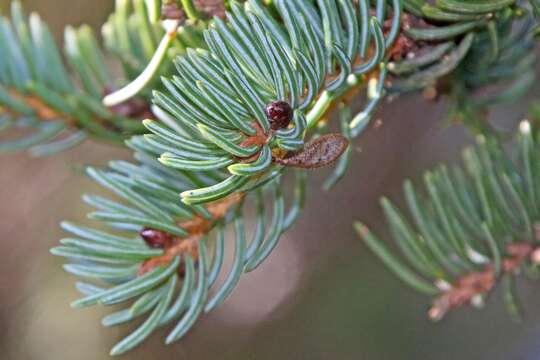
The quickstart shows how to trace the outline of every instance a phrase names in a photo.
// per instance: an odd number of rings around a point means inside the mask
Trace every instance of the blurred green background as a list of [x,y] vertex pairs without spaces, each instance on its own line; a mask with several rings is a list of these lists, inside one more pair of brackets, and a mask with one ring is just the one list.
[[[529,360],[540,359],[540,286],[520,281],[518,287],[525,310],[524,320],[519,324],[511,319],[498,295],[489,299],[487,308],[482,311],[465,308],[455,312],[439,323],[430,323],[425,316],[430,300],[413,292],[395,279],[355,236],[350,224],[359,218],[385,232],[377,199],[380,195],[399,196],[403,178],[420,178],[421,171],[443,160],[452,161],[457,158],[463,145],[470,141],[460,127],[444,129],[440,122],[445,110],[445,103],[428,103],[412,97],[386,104],[378,117],[380,121],[356,142],[354,163],[346,178],[330,194],[319,190],[325,172],[313,172],[306,211],[296,226],[283,237],[277,249],[258,271],[244,276],[237,290],[216,312],[202,318],[182,341],[167,347],[163,345],[165,330],[153,335],[144,345],[122,357],[126,359],[339,359],[518,359]],[[74,287],[74,278],[61,270],[62,261],[49,255],[48,250],[63,236],[57,224],[64,219],[83,221],[88,209],[79,200],[81,193],[102,191],[93,183],[77,173],[77,165],[89,164],[102,165],[112,158],[130,158],[126,150],[90,142],[53,158],[34,160],[23,154],[0,157],[0,359],[14,360],[33,359],[108,359],[108,350],[134,327],[130,326],[110,329],[101,327],[100,320],[110,309],[97,308],[73,311],[68,303],[79,296]],[[26,10],[38,11],[60,37],[63,25],[88,23],[98,28],[114,5],[109,0],[23,0]],[[516,104],[499,110],[493,115],[499,119],[519,115],[524,106]],[[9,1],[0,0],[0,9],[7,10]]]

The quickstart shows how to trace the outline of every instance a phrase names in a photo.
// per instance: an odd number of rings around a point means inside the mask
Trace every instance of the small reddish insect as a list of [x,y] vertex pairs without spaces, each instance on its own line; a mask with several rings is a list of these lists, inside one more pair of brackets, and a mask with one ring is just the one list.
[[306,168],[311,169],[326,166],[334,162],[341,156],[348,146],[349,142],[345,137],[339,134],[326,134],[306,144],[303,149],[282,159],[274,158],[274,162],[281,165],[300,168]]
[[265,112],[270,124],[272,130],[278,130],[287,127],[290,123],[292,119],[293,115],[293,110],[288,102],[282,101],[274,101],[266,106]]
[[147,245],[151,248],[167,248],[172,246],[174,240],[172,235],[166,232],[159,230],[148,228],[144,228],[140,233],[140,235]]

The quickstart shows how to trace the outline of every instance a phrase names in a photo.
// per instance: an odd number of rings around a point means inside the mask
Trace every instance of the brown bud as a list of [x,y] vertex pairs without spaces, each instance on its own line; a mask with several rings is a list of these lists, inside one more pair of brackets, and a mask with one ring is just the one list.
[[290,123],[292,119],[293,115],[293,111],[291,107],[287,102],[281,101],[274,101],[266,106],[265,112],[268,119],[273,130],[278,130],[287,127]]
[[148,228],[144,228],[140,233],[140,235],[148,246],[152,248],[167,248],[171,246],[173,242],[173,236],[166,232],[159,230]]

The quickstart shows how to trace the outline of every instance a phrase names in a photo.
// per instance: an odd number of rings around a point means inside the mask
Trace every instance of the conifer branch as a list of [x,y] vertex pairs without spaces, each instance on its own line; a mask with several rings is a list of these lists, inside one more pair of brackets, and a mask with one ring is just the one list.
[[536,14],[536,6],[526,1],[494,1],[490,7],[475,1],[436,2],[435,6],[425,1],[405,1],[405,5],[411,12],[403,22],[406,51],[388,64],[392,79],[390,92],[395,93],[422,90],[425,98],[433,100],[447,94],[451,102],[451,108],[447,118],[449,122],[462,122],[477,134],[489,132],[498,135],[501,131],[488,124],[489,110],[493,105],[511,103],[526,94],[534,83],[537,53],[534,36],[534,29],[537,25]]
[[[481,137],[477,146],[464,151],[465,172],[459,167],[441,167],[424,175],[426,197],[418,195],[410,181],[405,182],[404,191],[410,215],[406,216],[385,198],[381,201],[389,227],[406,262],[397,258],[361,223],[355,223],[356,230],[375,254],[381,258],[394,273],[412,287],[435,298],[429,313],[429,319],[439,320],[450,310],[467,304],[480,305],[497,284],[522,272],[529,276],[538,271],[540,247],[537,231],[537,224],[540,218],[540,175],[538,165],[540,150],[537,127],[528,121],[522,121],[514,152],[505,150],[497,140]],[[514,311],[516,306],[513,302],[509,308]]]
[[[180,131],[150,122],[144,122],[153,135],[145,137],[144,150],[160,156],[162,163],[175,168],[194,171],[228,169],[230,176],[210,187],[195,189],[182,193],[183,202],[195,204],[218,200],[258,181],[260,175],[293,163],[288,157],[307,160],[299,152],[308,153],[303,142],[309,130],[328,114],[329,109],[352,90],[361,86],[366,76],[373,82],[368,95],[374,106],[382,97],[383,87],[387,70],[384,61],[387,47],[391,47],[397,35],[401,16],[401,4],[394,1],[391,29],[385,38],[379,19],[374,17],[370,19],[368,10],[361,3],[358,8],[348,2],[319,2],[317,6],[307,3],[276,1],[275,8],[279,17],[274,17],[260,1],[247,1],[245,7],[233,2],[227,24],[217,17],[204,35],[210,51],[192,50],[175,61],[178,71],[177,77],[163,80],[167,91],[155,93],[155,104],[169,114]],[[279,102],[288,118],[277,126],[269,110]],[[349,124],[351,136],[359,135],[357,129],[364,128],[369,116],[364,113],[362,121],[355,120]],[[332,144],[319,142],[320,149],[336,148]],[[325,137],[325,141],[336,141],[345,137]],[[307,163],[303,165],[296,162],[296,166],[311,167]],[[338,11],[346,15],[341,19]],[[195,149],[194,142],[202,146]],[[335,161],[331,154],[324,154]],[[312,154],[322,154],[317,150]]]
[[[51,252],[73,261],[64,268],[75,275],[100,281],[105,287],[78,283],[83,296],[73,306],[127,304],[127,308],[107,316],[102,323],[107,326],[122,324],[148,314],[139,328],[113,348],[112,354],[122,354],[142,342],[158,327],[177,321],[165,342],[172,343],[185,335],[201,314],[212,310],[226,299],[245,272],[253,271],[272,253],[282,233],[294,223],[305,204],[305,170],[338,162],[324,188],[331,188],[345,173],[352,154],[350,143],[365,130],[386,93],[435,88],[436,92],[448,80],[458,108],[467,121],[490,104],[522,95],[531,84],[525,77],[512,83],[516,74],[530,74],[534,62],[533,41],[535,7],[521,1],[409,0],[289,0],[233,2],[194,1],[118,0],[116,10],[103,29],[106,50],[122,63],[126,81],[112,83],[100,62],[102,53],[86,31],[67,29],[66,55],[82,86],[77,88],[54,50],[53,68],[64,76],[51,80],[31,71],[32,66],[43,66],[24,51],[43,51],[10,30],[0,34],[11,38],[8,64],[0,63],[0,80],[6,91],[0,93],[0,103],[11,115],[0,118],[0,128],[9,124],[14,113],[32,117],[21,122],[41,129],[38,138],[26,139],[10,149],[42,144],[66,125],[39,118],[69,115],[74,127],[102,138],[130,138],[126,143],[135,153],[135,163],[112,161],[109,170],[88,169],[88,174],[123,200],[118,201],[89,195],[82,198],[98,210],[88,216],[110,228],[109,232],[63,223],[64,229],[76,237],[63,239]],[[388,201],[383,202],[392,230],[404,240],[399,243],[416,272],[400,262],[361,224],[357,227],[376,254],[411,286],[434,297],[433,318],[490,291],[498,279],[535,260],[537,247],[532,228],[540,210],[534,160],[538,143],[523,125],[521,167],[516,170],[497,142],[486,136],[482,145],[466,154],[470,180],[458,168],[451,177],[444,168],[426,178],[431,200],[419,205],[410,185],[406,188],[417,232]],[[214,286],[222,267],[226,228],[234,228],[235,258],[224,283]],[[498,81],[512,84],[490,98],[472,101],[468,95]],[[251,202],[257,208],[252,240],[246,239],[244,211]],[[329,133],[327,123],[337,109],[340,133]],[[281,179],[284,173],[295,174],[295,185],[288,187]],[[141,123],[150,134],[142,135],[134,118],[151,116]],[[352,112],[352,102],[361,98],[361,111]],[[30,27],[43,37],[49,32],[37,30],[30,20]],[[454,288],[438,289],[443,280]],[[514,71],[516,58],[525,58]],[[454,201],[459,197],[467,208]],[[16,11],[12,21],[19,24]],[[52,91],[43,92],[43,83]]]
[[[155,117],[151,110],[150,88],[159,88],[158,76],[170,73],[172,57],[185,51],[186,46],[202,46],[200,32],[205,25],[187,24],[177,27],[179,33],[175,40],[162,47],[161,60],[153,63],[152,71],[145,74],[144,84],[129,96],[105,106],[101,102],[102,97],[114,92],[117,87],[138,77],[159,48],[157,40],[164,32],[159,22],[151,23],[143,0],[117,0],[115,11],[103,27],[103,34],[106,53],[102,51],[91,29],[87,25],[79,28],[67,27],[64,34],[64,53],[66,61],[63,60],[50,32],[36,13],[26,18],[18,1],[12,2],[11,21],[3,17],[0,38],[0,49],[5,56],[0,61],[0,118],[4,130],[21,127],[28,128],[29,136],[0,144],[0,152],[12,151],[30,148],[35,155],[54,153],[73,145],[89,136],[120,143],[131,135],[145,132],[140,120]],[[105,63],[105,58],[116,58],[122,63],[125,79],[112,77]],[[53,124],[43,124],[44,120]]]
[[[75,275],[108,283],[108,287],[100,288],[84,283],[77,285],[86,297],[72,303],[75,308],[97,304],[110,305],[135,300],[128,308],[112,314],[103,319],[104,326],[120,325],[153,310],[151,316],[133,333],[113,348],[111,354],[120,354],[139,344],[155,329],[176,320],[177,324],[167,338],[167,344],[178,339],[189,330],[199,315],[210,311],[226,299],[238,282],[242,273],[254,270],[270,253],[277,244],[280,234],[292,225],[303,207],[305,176],[301,171],[297,173],[295,194],[286,195],[294,199],[287,212],[280,180],[276,178],[260,189],[248,194],[233,194],[205,206],[188,206],[175,201],[178,192],[193,183],[203,184],[211,179],[204,177],[190,177],[185,173],[172,171],[145,155],[137,154],[138,163],[111,162],[109,172],[90,168],[88,174],[122,198],[120,202],[93,195],[84,195],[84,201],[98,210],[88,217],[105,223],[112,231],[104,232],[66,222],[61,226],[75,237],[61,240],[61,245],[51,250],[54,255],[66,257],[75,262],[65,266],[65,270]],[[218,275],[222,272],[226,230],[229,226],[235,229],[235,252],[233,264],[224,283],[215,286]],[[252,240],[247,240],[243,212],[248,202],[253,202],[257,212]],[[267,208],[274,207],[270,225],[267,219]],[[172,301],[169,291],[176,295],[176,300]],[[176,289],[178,281],[183,285]],[[161,302],[167,303],[160,307]]]

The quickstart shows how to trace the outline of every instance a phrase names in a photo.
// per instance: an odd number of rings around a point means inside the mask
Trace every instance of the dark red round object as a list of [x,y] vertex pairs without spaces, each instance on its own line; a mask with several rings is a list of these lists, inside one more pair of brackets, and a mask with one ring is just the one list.
[[144,228],[140,233],[140,235],[148,246],[152,248],[166,248],[171,246],[173,242],[173,236],[163,231],[158,230],[149,228]]
[[291,107],[287,102],[283,101],[274,101],[267,105],[265,110],[267,118],[270,120],[271,129],[276,130],[282,129],[287,127],[290,123],[293,116],[293,111]]

